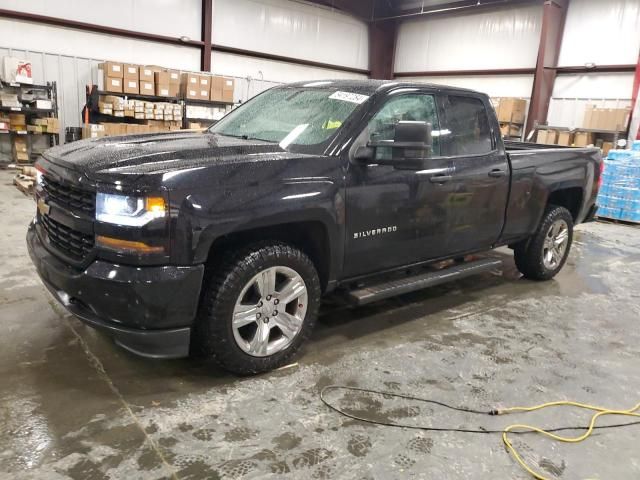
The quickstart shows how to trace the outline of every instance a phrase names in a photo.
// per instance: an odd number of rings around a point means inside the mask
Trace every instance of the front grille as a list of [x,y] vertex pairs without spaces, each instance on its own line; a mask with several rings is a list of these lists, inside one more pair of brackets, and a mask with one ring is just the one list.
[[48,215],[39,215],[40,222],[47,234],[50,242],[55,248],[70,258],[81,262],[90,253],[94,246],[94,237],[77,231],[51,219]]
[[90,191],[67,185],[59,182],[47,176],[43,176],[42,187],[48,198],[63,207],[73,212],[83,212],[93,217],[95,213],[95,192]]

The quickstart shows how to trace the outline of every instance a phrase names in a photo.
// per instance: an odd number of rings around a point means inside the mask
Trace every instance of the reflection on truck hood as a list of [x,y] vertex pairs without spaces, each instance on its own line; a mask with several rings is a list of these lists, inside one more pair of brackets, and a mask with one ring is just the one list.
[[144,174],[164,173],[182,169],[208,165],[212,163],[227,162],[248,161],[265,154],[289,154],[277,144],[256,140],[247,140],[204,132],[176,132],[167,133],[112,137],[107,137],[95,140],[84,140],[52,148],[44,154],[47,159],[56,164],[79,171],[93,178],[109,176],[109,174],[138,176]]

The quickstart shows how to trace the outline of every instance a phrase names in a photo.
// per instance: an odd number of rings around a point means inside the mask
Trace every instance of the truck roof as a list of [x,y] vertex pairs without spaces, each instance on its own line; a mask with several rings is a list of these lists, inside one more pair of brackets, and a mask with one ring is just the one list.
[[439,84],[416,81],[407,81],[395,80],[351,79],[347,80],[341,79],[325,79],[325,80],[293,82],[282,86],[298,87],[330,86],[354,92],[368,95],[372,95],[377,92],[397,88],[411,88],[428,86],[441,91],[454,91],[461,92],[484,93],[470,89],[455,87]]

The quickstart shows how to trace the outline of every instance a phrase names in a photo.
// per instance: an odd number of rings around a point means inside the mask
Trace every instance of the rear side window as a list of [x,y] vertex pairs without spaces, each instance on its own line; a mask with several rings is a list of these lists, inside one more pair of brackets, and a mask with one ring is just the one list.
[[483,154],[492,151],[493,147],[488,115],[483,102],[478,98],[449,95],[446,104],[446,114],[448,122],[449,138],[446,148],[448,156],[459,156]]

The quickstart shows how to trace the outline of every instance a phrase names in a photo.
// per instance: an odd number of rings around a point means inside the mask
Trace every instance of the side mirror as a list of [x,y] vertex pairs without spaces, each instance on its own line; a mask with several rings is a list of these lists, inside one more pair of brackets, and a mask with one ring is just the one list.
[[401,121],[396,124],[395,128],[393,146],[393,159],[398,161],[407,160],[422,160],[430,158],[433,144],[432,135],[432,126],[430,123],[418,121]]
[[[394,128],[394,140],[372,140],[365,146],[357,147],[352,160],[362,164],[370,164],[391,165],[398,169],[421,169],[425,167],[425,161],[431,156],[432,144],[432,127],[430,123],[418,121],[399,121]],[[391,158],[376,158],[376,148],[390,148],[392,153]]]

